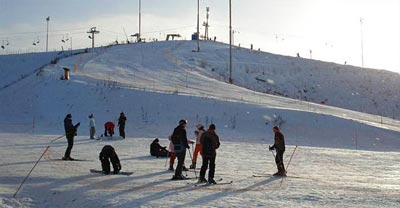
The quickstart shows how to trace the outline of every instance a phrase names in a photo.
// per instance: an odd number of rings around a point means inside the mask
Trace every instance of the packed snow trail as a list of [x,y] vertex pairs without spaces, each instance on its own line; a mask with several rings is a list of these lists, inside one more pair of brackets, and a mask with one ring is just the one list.
[[[14,203],[16,208],[24,205],[30,207],[95,207],[99,206],[130,207],[146,206],[151,207],[211,206],[216,207],[253,207],[257,206],[282,207],[398,207],[400,203],[400,169],[399,162],[396,158],[400,158],[399,153],[348,150],[300,147],[296,152],[291,164],[290,175],[295,176],[285,178],[281,188],[279,177],[251,177],[254,172],[274,173],[276,169],[274,160],[262,153],[263,149],[259,144],[253,144],[221,141],[221,148],[217,151],[216,178],[224,177],[224,181],[235,181],[231,184],[201,187],[194,187],[185,181],[170,181],[173,173],[164,169],[164,158],[157,158],[150,156],[148,150],[152,139],[130,138],[114,141],[95,141],[79,136],[71,154],[78,158],[87,158],[88,161],[75,162],[55,161],[50,159],[60,158],[66,147],[66,141],[57,141],[37,167],[18,195]],[[20,182],[34,162],[31,158],[38,158],[43,150],[43,146],[54,137],[45,135],[1,134],[2,142],[0,149],[1,165],[0,176],[0,197],[4,203],[10,203],[12,195]],[[130,176],[89,174],[88,168],[100,168],[98,154],[102,147],[107,144],[114,146],[121,159],[122,170],[135,172]],[[162,146],[168,145],[168,140],[160,140]],[[287,145],[287,151],[292,152],[294,147]],[[194,172],[188,172],[189,176],[194,177]],[[286,163],[290,157],[284,157]],[[190,162],[186,156],[186,164]]]

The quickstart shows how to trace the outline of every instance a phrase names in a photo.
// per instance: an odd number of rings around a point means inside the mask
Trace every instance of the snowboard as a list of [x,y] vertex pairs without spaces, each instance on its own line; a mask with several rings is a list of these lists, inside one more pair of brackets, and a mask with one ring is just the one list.
[[[117,174],[113,174],[111,171],[109,175],[124,175],[129,176],[133,174],[133,172],[129,172],[121,171]],[[102,170],[90,169],[90,172],[93,173],[97,173],[106,175],[108,174],[104,174]]]

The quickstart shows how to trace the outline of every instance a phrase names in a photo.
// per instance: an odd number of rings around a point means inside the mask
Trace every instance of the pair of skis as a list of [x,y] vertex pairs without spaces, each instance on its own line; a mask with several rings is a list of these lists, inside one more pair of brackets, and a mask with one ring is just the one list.
[[[281,175],[265,174],[253,174],[253,177],[271,177],[273,176],[278,177],[282,177],[281,185],[282,185],[283,179],[286,177],[296,178],[300,178],[302,177],[293,176]],[[292,159],[294,155],[296,150],[297,150],[298,146],[296,145],[291,155],[288,163],[286,169],[286,175],[288,170],[288,169],[290,165]],[[274,157],[276,156],[272,153]]]
[[[228,185],[233,183],[233,181],[222,182],[223,180],[223,178],[220,178],[214,181],[218,182],[215,184],[207,182],[200,182],[200,183],[198,182],[194,184],[193,185],[195,187],[205,187],[209,186],[224,185]],[[191,185],[193,184],[189,184]]]

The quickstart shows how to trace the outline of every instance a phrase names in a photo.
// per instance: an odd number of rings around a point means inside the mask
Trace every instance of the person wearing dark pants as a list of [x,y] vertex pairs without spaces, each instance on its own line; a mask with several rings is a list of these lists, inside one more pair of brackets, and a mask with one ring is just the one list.
[[100,159],[102,165],[102,169],[105,174],[109,174],[110,172],[110,161],[113,167],[113,172],[114,174],[118,174],[121,169],[121,166],[119,158],[115,151],[115,149],[110,145],[105,145],[99,155],[99,159]]
[[281,132],[279,128],[280,127],[275,126],[274,125],[273,130],[275,134],[274,141],[274,145],[269,148],[270,151],[274,150],[275,148],[276,152],[275,161],[277,166],[278,172],[273,175],[278,176],[286,176],[286,173],[283,161],[283,155],[285,151],[285,145],[284,136]]
[[188,144],[187,136],[186,131],[185,129],[187,125],[187,121],[185,120],[179,120],[179,125],[175,128],[173,133],[171,137],[172,143],[174,144],[174,148],[175,154],[178,159],[178,163],[176,168],[175,170],[175,174],[172,179],[173,180],[182,180],[186,179],[182,174],[186,152],[187,151],[185,150],[190,148]]
[[74,140],[74,136],[78,135],[77,134],[77,128],[79,127],[80,123],[80,122],[75,125],[72,124],[72,116],[71,114],[67,114],[64,120],[64,122],[65,134],[67,139],[68,145],[63,158],[61,159],[64,160],[74,160],[74,159],[70,157],[71,151],[73,147]]
[[125,124],[127,119],[123,111],[122,113],[121,111],[120,116],[118,122],[119,129],[119,133],[121,137],[125,139]]
[[216,182],[214,179],[215,170],[216,150],[217,149],[219,148],[220,144],[219,138],[215,131],[217,127],[213,124],[211,124],[208,129],[202,136],[200,140],[202,148],[203,156],[203,161],[200,173],[199,181],[197,182],[202,183],[207,182],[205,178],[205,174],[208,167],[209,167],[208,177],[208,183],[216,184]]

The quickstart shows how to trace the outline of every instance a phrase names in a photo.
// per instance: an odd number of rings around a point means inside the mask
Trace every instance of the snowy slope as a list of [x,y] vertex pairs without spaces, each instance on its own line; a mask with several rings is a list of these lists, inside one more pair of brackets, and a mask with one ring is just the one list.
[[[399,153],[388,153],[333,149],[309,148],[299,147],[288,169],[289,176],[283,180],[270,176],[255,178],[252,174],[273,173],[276,169],[271,153],[267,152],[261,144],[222,141],[217,157],[216,178],[223,178],[223,182],[233,180],[232,184],[199,188],[192,185],[196,180],[180,181],[171,181],[172,172],[166,170],[165,159],[149,156],[148,149],[151,139],[131,138],[121,141],[91,141],[86,137],[78,137],[71,156],[78,158],[84,158],[89,161],[77,162],[66,162],[55,160],[61,157],[65,149],[65,141],[59,141],[53,144],[15,199],[11,198],[19,184],[45,148],[52,136],[36,135],[27,137],[23,134],[0,134],[2,139],[0,155],[3,159],[1,163],[0,176],[1,183],[0,196],[0,207],[7,207],[3,204],[11,204],[11,207],[152,207],[372,207],[396,207],[400,206],[399,193],[400,186],[399,167]],[[108,143],[114,146],[120,157],[123,170],[135,172],[130,176],[105,176],[89,173],[90,168],[101,168],[97,156],[102,147]],[[294,146],[288,146],[285,156],[286,165]],[[195,173],[189,170],[188,177],[195,177]],[[161,145],[167,145],[167,141],[161,140]],[[186,164],[191,163],[187,156]]]
[[[254,90],[261,92],[334,106],[394,118],[399,118],[400,112],[400,97],[398,93],[400,89],[400,74],[383,70],[370,69],[324,62],[300,58],[289,57],[283,56],[241,48],[234,48],[233,53],[233,68],[232,77],[235,84]],[[182,47],[172,53],[177,59],[188,67],[193,68],[201,68],[205,70],[205,74],[220,79],[227,80],[228,74],[228,45],[222,43],[206,42],[202,42],[202,51],[199,53],[188,53],[188,48]]]
[[[400,204],[398,192],[400,187],[398,158],[400,123],[396,120],[359,112],[260,93],[219,81],[212,72],[181,60],[188,54],[193,55],[191,51],[195,43],[186,41],[124,45],[105,48],[94,53],[78,55],[61,60],[58,64],[45,67],[37,75],[32,75],[1,91],[0,122],[0,154],[1,160],[0,181],[0,206],[23,207],[93,207],[104,206],[127,207],[177,207],[182,206],[253,207],[257,206],[290,207],[395,207]],[[225,181],[233,180],[234,184],[203,188],[196,188],[186,182],[173,182],[169,180],[172,174],[164,169],[165,160],[149,157],[148,146],[154,137],[166,139],[181,118],[189,119],[188,134],[192,139],[195,124],[200,123],[206,124],[215,123],[223,145],[218,152],[217,167],[217,177],[223,177]],[[300,146],[289,169],[289,173],[300,178],[287,178],[282,182],[272,177],[260,178],[249,177],[256,172],[274,173],[275,169],[272,155],[264,149],[272,142],[272,125],[280,124],[285,135],[288,150],[285,154],[286,164],[295,144]],[[127,139],[114,141],[89,141],[87,115],[94,113],[97,125],[97,135],[103,132],[102,124],[107,120],[115,121],[122,110],[127,116]],[[135,171],[131,177],[92,175],[87,170],[91,168],[99,168],[98,153],[104,144],[111,144],[116,147],[121,159],[124,171]],[[86,158],[90,161],[67,163],[53,160],[62,157],[66,145],[65,138],[53,143],[48,142],[64,132],[62,122],[67,113],[72,113],[74,122],[82,122],[72,155],[77,158]],[[52,146],[15,200],[11,197],[19,184],[48,144]],[[64,66],[77,69],[73,70],[69,81],[58,80]],[[215,54],[208,54],[208,59],[212,59]],[[167,140],[162,140],[162,145],[167,145]],[[195,173],[188,173],[192,178]]]

